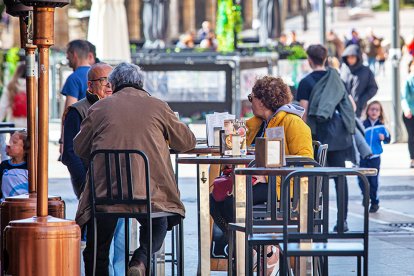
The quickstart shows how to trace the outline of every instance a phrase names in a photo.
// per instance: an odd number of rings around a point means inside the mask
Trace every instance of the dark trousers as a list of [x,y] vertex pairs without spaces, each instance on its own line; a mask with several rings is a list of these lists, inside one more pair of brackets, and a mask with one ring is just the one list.
[[411,119],[407,119],[403,114],[403,121],[407,130],[408,134],[408,147],[410,155],[410,159],[414,160],[414,115]]
[[[223,232],[227,239],[227,223],[235,221],[234,214],[234,200],[233,196],[227,197],[224,201],[220,202],[215,201],[210,193],[210,213],[214,221],[217,225]],[[268,193],[268,183],[259,183],[253,186],[253,205],[261,204],[267,201]]]
[[[109,251],[117,222],[117,218],[106,218],[104,219],[97,219],[97,248],[96,275],[105,276],[109,275],[108,264],[109,266]],[[152,252],[155,253],[161,248],[166,235],[168,223],[166,218],[157,218],[152,220]],[[141,261],[146,265],[147,258],[151,256],[147,256],[148,236],[149,236],[146,229],[147,222],[144,218],[137,221],[141,224],[140,229],[139,238],[140,246],[134,253],[131,261]],[[83,254],[85,265],[85,276],[93,275],[93,239],[94,234],[92,218],[87,225],[87,236],[86,247]]]
[[[380,167],[381,159],[382,158],[378,157],[377,158],[369,159],[364,159],[360,161],[360,167],[367,168],[374,168],[378,170],[378,174],[375,176],[367,176],[367,178],[369,182],[369,192],[370,200],[371,204],[377,204],[379,203],[378,192],[378,178]],[[359,185],[363,194],[364,194],[364,187],[365,188],[361,179],[359,179]]]
[[[330,167],[345,167],[345,161],[347,158],[348,154],[350,151],[350,149],[346,149],[344,150],[332,151],[328,151],[327,156],[327,166]],[[348,186],[346,177],[345,176],[344,187],[344,207],[343,205],[344,213],[344,220],[348,219],[347,218],[348,208]],[[334,177],[336,191],[337,199],[337,207],[338,211],[342,209],[339,202],[338,197],[338,179]]]

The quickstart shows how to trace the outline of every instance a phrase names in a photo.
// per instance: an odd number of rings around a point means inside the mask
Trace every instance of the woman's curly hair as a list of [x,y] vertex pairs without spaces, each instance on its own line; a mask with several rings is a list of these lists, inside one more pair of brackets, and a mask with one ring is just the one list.
[[260,100],[261,100],[265,107],[274,112],[282,106],[291,102],[293,97],[290,89],[280,77],[265,76],[258,79],[255,83],[252,89],[253,95]]

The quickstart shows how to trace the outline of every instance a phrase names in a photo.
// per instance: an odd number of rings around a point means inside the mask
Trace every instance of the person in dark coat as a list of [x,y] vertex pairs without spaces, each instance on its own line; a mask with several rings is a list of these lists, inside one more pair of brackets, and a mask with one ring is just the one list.
[[343,64],[341,70],[341,79],[343,80],[348,91],[352,96],[356,104],[356,115],[359,119],[363,111],[366,107],[367,103],[370,99],[376,95],[378,88],[374,75],[368,66],[363,65],[362,54],[360,48],[356,45],[351,45],[347,47],[342,55]]

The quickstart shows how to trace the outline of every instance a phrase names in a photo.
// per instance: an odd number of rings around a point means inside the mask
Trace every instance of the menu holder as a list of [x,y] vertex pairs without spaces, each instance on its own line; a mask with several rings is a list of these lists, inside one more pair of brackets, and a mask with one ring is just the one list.
[[233,120],[224,120],[224,129],[220,133],[220,151],[222,155],[229,156],[243,156],[247,154],[246,137],[246,130],[245,121],[241,119],[237,119]]
[[283,149],[284,149],[284,138],[256,138],[255,143],[255,153],[256,167],[260,167],[273,168],[282,167],[284,163],[285,158]]
[[224,127],[224,120],[233,119],[235,119],[235,115],[229,114],[228,112],[220,113],[215,112],[214,114],[207,114],[206,117],[206,128],[207,140],[207,144],[210,148],[211,147],[216,145],[215,135],[218,133],[215,130],[215,129]]
[[220,146],[220,141],[221,137],[220,136],[220,131],[223,129],[220,127],[214,127],[214,141],[213,146],[218,147]]

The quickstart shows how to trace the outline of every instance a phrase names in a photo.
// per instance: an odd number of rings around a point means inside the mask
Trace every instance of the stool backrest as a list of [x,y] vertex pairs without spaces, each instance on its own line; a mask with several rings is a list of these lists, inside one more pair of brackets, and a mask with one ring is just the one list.
[[[285,179],[283,183],[283,194],[282,198],[283,210],[283,227],[284,241],[286,244],[292,241],[297,241],[301,239],[311,239],[315,241],[325,241],[329,239],[363,239],[366,247],[368,243],[368,200],[364,201],[363,222],[363,228],[355,231],[344,232],[345,184],[345,176],[360,176],[365,187],[365,197],[369,197],[368,193],[369,185],[366,177],[358,171],[352,169],[338,168],[321,168],[306,168],[295,171],[289,174]],[[307,184],[308,192],[305,196],[308,202],[307,223],[306,230],[301,229],[295,232],[288,231],[290,212],[290,180],[297,178],[307,180]],[[338,178],[338,210],[336,219],[338,232],[331,232],[329,229],[329,186],[334,182],[329,180],[333,178]],[[315,194],[319,178],[322,178],[322,195],[321,210],[314,209],[316,197]]]
[[[124,150],[102,149],[94,151],[91,155],[91,160],[89,166],[89,181],[91,189],[92,203],[94,211],[96,206],[101,205],[115,205],[119,204],[128,205],[140,205],[145,206],[148,213],[151,213],[151,203],[150,174],[149,161],[145,153],[139,150]],[[138,179],[145,179],[145,189],[144,196],[137,197],[138,191],[134,191],[134,183]],[[100,180],[100,185],[106,187],[97,187],[96,182],[95,175],[99,170],[100,176],[105,176],[105,181]],[[143,171],[141,168],[139,160],[143,161]],[[97,188],[102,192],[97,196]],[[103,188],[107,191],[102,195]],[[97,164],[104,166],[96,166]],[[138,194],[142,194],[141,190]]]
[[[282,225],[282,211],[280,201],[280,196],[278,199],[277,182],[282,183],[285,177],[268,176],[268,197],[266,203],[258,206],[253,206],[252,220],[252,224],[259,225],[273,225],[278,224]],[[309,158],[298,158],[296,159],[288,159],[286,165],[288,167],[298,167],[309,166],[320,167],[319,163],[313,160],[309,160]],[[292,200],[292,207],[293,213],[297,212],[297,206],[299,199],[299,194],[300,192],[298,184],[292,182],[294,189]],[[249,163],[248,167],[255,167],[255,160]],[[296,224],[296,220],[292,220],[292,224]]]
[[327,154],[328,148],[328,144],[322,144],[321,142],[314,140],[312,142],[314,153],[314,158],[316,162],[318,162],[321,167],[322,167],[326,166]]

